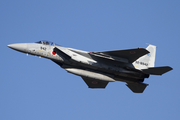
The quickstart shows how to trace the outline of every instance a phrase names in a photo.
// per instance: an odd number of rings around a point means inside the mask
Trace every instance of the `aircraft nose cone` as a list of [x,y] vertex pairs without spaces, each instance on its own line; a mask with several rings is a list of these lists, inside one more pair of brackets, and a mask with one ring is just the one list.
[[25,43],[20,43],[18,44],[14,44],[6,45],[10,48],[21,52],[26,52],[27,48],[27,44]]

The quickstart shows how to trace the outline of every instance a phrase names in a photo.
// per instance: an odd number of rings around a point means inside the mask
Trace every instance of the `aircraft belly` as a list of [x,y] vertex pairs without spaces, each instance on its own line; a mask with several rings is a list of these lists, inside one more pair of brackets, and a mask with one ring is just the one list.
[[[122,71],[116,71],[99,68],[96,68],[91,66],[91,67],[83,65],[78,64],[74,65],[70,64],[65,64],[61,67],[63,68],[69,72],[79,76],[87,77],[99,80],[109,81],[110,82],[115,81],[132,82],[136,82],[145,78],[141,75],[138,75],[140,74],[133,72],[135,73],[129,73]],[[110,75],[110,79],[109,77]]]
[[83,69],[73,68],[65,68],[65,70],[73,74],[84,77],[91,78],[98,80],[106,81],[110,82],[114,82],[115,80],[112,75],[104,74],[105,73],[100,73],[93,71]]
[[120,67],[118,68],[108,67],[107,65],[102,67],[103,66],[98,65],[100,64],[95,64],[91,65],[82,63],[81,62],[77,62],[73,63],[73,62],[68,65],[78,68],[80,68],[94,70],[98,72],[98,71],[101,72],[109,74],[115,76],[117,76],[117,78],[124,78],[139,79],[143,79],[144,77],[144,75],[140,73],[128,70],[125,69]]
[[104,66],[99,66],[97,63],[94,67],[94,64],[92,68],[92,66],[89,68],[94,69],[95,69],[95,70],[103,72],[117,76],[122,77],[132,78],[137,79],[143,79],[144,77],[144,75],[138,72],[127,70],[121,67],[117,68],[118,67],[109,67],[108,65]]

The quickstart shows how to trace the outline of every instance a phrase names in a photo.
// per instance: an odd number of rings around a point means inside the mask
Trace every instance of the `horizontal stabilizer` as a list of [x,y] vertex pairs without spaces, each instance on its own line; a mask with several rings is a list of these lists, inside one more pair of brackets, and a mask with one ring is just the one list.
[[165,67],[153,67],[146,69],[142,69],[143,72],[147,74],[156,75],[161,75],[171,70],[172,70],[172,68],[168,66],[163,66]]
[[137,93],[143,93],[143,92],[148,85],[149,84],[141,83],[127,83],[126,86],[130,89],[131,89],[132,92]]

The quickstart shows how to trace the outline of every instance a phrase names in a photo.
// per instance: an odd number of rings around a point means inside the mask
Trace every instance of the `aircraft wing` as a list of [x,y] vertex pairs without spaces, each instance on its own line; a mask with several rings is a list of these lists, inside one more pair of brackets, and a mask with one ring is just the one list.
[[90,53],[90,54],[101,57],[112,58],[123,58],[129,60],[127,61],[132,63],[133,62],[142,56],[147,54],[150,52],[143,48],[136,48],[138,49],[134,49],[120,50],[110,51],[94,52]]
[[90,78],[86,77],[82,77],[82,78],[88,86],[90,88],[105,88],[107,86],[108,82],[106,81],[102,81]]

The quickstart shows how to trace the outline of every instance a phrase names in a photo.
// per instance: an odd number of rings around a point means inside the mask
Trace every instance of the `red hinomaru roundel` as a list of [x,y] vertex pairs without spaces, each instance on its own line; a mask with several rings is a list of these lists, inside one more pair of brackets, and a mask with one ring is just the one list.
[[51,54],[56,55],[56,52],[54,51],[51,52],[53,53]]

